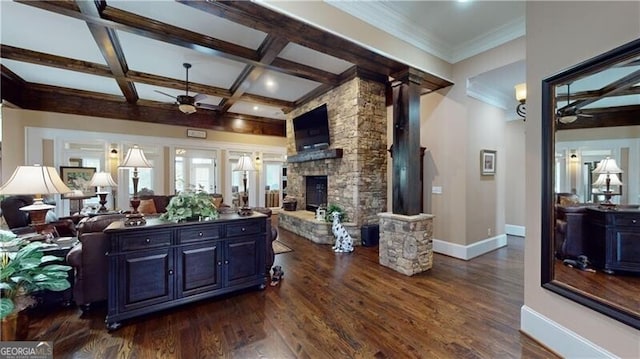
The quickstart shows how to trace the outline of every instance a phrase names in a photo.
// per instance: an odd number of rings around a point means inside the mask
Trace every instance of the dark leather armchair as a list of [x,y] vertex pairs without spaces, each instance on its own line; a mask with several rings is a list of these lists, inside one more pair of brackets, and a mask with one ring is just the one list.
[[80,243],[73,248],[67,255],[66,259],[68,264],[74,268],[75,272],[73,291],[74,302],[84,310],[88,309],[91,303],[103,301],[107,299],[108,289],[108,262],[106,254],[109,248],[108,236],[102,232],[107,226],[113,222],[124,218],[125,214],[109,214],[82,219],[78,225],[78,238]]
[[586,233],[586,205],[572,206],[566,206],[556,205],[555,247],[555,251],[557,259],[565,259],[569,258],[574,259],[581,255],[585,254],[584,244]]
[[272,227],[272,220],[271,222],[272,211],[270,208],[262,207],[254,207],[253,210],[264,214],[268,216],[267,221],[267,233],[266,254],[266,258],[265,262],[267,275],[270,275],[270,272],[275,260],[275,256],[272,243],[277,239],[278,233],[277,229],[274,227]]

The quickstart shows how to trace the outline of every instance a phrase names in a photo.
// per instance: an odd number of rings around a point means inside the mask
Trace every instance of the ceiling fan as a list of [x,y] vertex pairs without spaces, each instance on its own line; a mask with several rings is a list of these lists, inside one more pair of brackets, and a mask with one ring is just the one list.
[[567,84],[567,105],[564,107],[569,107],[565,110],[559,109],[556,112],[557,121],[564,124],[569,124],[574,122],[580,117],[593,117],[593,115],[584,114],[581,110],[577,108],[572,108],[568,106],[571,104],[570,97],[570,84]]
[[198,102],[206,98],[206,95],[202,94],[197,94],[194,96],[189,96],[189,79],[188,75],[189,69],[193,66],[189,63],[183,63],[183,66],[186,70],[186,86],[185,95],[174,96],[158,90],[154,90],[157,92],[175,99],[177,105],[180,111],[186,114],[196,113],[196,108],[202,108],[214,110],[217,110],[217,106]]

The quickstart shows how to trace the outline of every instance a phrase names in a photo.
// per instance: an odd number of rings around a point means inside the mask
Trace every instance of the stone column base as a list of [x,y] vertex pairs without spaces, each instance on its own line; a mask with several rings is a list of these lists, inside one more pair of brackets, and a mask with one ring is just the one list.
[[432,229],[434,216],[429,214],[420,214],[411,216],[396,214],[387,212],[378,214],[380,221],[379,262],[382,265],[388,267],[408,276],[423,272],[431,269],[433,261],[433,245],[432,241],[433,231]]

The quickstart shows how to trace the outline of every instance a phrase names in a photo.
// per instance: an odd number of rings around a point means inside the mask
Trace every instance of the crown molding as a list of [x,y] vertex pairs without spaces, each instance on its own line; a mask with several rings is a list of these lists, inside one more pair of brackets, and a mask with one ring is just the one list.
[[487,33],[481,35],[456,47],[453,49],[450,57],[451,63],[455,63],[486,51],[523,36],[526,35],[526,28],[525,17],[519,17],[502,26]]

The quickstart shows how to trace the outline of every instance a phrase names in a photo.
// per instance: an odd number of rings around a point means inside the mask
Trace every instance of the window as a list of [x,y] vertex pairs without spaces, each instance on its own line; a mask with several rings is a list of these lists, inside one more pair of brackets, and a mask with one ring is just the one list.
[[200,189],[210,193],[218,193],[217,151],[212,150],[176,148],[175,153],[175,186],[176,192]]

